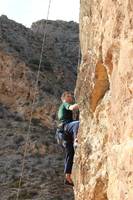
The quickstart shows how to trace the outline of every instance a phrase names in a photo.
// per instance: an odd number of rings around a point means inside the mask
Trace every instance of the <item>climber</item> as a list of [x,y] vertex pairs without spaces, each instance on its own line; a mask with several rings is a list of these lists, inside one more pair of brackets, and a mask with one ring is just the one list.
[[65,184],[73,186],[73,182],[71,176],[73,162],[74,154],[74,144],[76,147],[77,141],[77,136],[79,125],[79,121],[74,121],[73,118],[73,111],[76,110],[77,110],[78,112],[79,108],[78,104],[74,103],[72,94],[70,94],[72,93],[67,91],[63,93],[61,97],[62,103],[59,108],[58,113],[58,117],[59,121],[62,125],[64,129],[65,141],[66,141],[65,148],[66,153],[65,162],[64,172],[65,174]]

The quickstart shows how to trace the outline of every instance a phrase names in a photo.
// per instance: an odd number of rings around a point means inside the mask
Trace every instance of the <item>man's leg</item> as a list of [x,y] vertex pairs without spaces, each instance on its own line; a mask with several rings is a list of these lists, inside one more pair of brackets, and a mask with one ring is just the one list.
[[66,145],[65,150],[66,148],[66,154],[65,163],[65,167],[64,171],[66,176],[66,180],[70,183],[72,183],[71,175],[73,163],[74,152],[73,143],[71,143],[67,142]]
[[74,152],[74,142],[77,136],[79,125],[79,121],[74,121],[72,122],[67,124],[65,128],[66,138],[66,152],[65,165],[65,169],[64,171],[66,175],[66,180],[67,180],[69,184],[73,185],[73,183],[71,177],[72,168],[73,164]]

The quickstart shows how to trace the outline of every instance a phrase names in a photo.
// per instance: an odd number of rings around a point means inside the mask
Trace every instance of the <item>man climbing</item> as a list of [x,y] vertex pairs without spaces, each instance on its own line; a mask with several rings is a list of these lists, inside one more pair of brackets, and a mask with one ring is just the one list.
[[77,136],[79,125],[79,121],[74,121],[73,118],[73,111],[75,110],[79,110],[79,108],[78,104],[74,103],[73,102],[73,97],[71,93],[67,91],[63,93],[61,97],[62,103],[59,108],[58,114],[58,118],[60,122],[61,123],[62,123],[64,130],[66,144],[65,147],[66,152],[65,163],[65,170],[64,168],[65,176],[65,184],[73,186],[73,182],[71,176],[73,162],[74,154],[74,146],[77,141]]

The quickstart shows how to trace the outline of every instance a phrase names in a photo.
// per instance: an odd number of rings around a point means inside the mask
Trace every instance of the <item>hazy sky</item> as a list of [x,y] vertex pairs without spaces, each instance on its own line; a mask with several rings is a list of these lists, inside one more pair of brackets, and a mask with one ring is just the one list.
[[[2,15],[3,14],[8,16],[8,18],[12,19],[29,27],[30,25],[31,27],[32,22],[34,22],[41,19],[46,19],[47,14],[48,4],[49,0],[0,0],[0,15]],[[51,6],[49,18],[50,19],[54,20],[59,19],[67,21],[79,21],[79,5],[80,0],[51,0]]]

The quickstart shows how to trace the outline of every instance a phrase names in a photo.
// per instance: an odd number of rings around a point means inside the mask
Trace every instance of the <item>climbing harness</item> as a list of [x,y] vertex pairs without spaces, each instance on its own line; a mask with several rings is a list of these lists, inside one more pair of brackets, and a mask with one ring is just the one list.
[[48,22],[50,9],[51,5],[51,1],[53,0],[49,0],[47,15],[46,21],[45,25],[44,30],[43,38],[41,51],[39,64],[38,69],[36,80],[35,86],[35,90],[32,104],[30,115],[29,124],[27,134],[25,146],[23,159],[22,161],[21,176],[20,174],[19,184],[17,192],[17,196],[16,200],[19,200],[19,197],[21,188],[22,180],[24,173],[25,163],[28,147],[29,137],[30,135],[31,125],[33,112],[36,99],[37,90],[39,78],[40,72],[42,61],[44,49],[45,39],[46,41],[47,25]]

